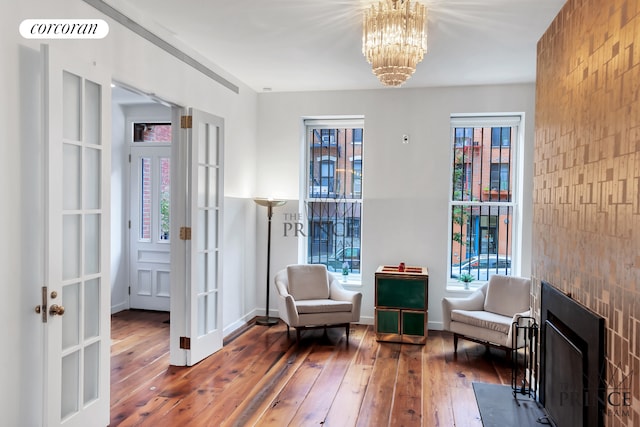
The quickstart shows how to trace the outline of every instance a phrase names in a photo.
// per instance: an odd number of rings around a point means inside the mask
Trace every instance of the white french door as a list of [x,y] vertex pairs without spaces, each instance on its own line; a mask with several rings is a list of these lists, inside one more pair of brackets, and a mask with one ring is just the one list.
[[170,245],[171,237],[169,229],[170,217],[170,180],[171,146],[166,146],[135,146],[131,148],[130,179],[130,216],[131,220],[130,237],[130,307],[136,309],[170,311]]
[[[180,146],[174,146],[174,170],[173,181],[181,191],[175,191],[172,215],[175,220],[172,233],[178,233],[180,238],[172,240],[172,273],[171,324],[172,332],[171,364],[191,366],[222,348],[223,333],[222,316],[222,270],[223,154],[224,122],[221,118],[190,108],[189,115],[182,116]],[[176,319],[174,313],[186,313],[184,318]],[[180,205],[185,209],[176,209]],[[186,290],[181,287],[186,283]]]
[[100,67],[87,61],[79,61],[72,53],[43,46],[44,73],[45,163],[45,234],[45,286],[42,293],[41,317],[45,323],[44,386],[44,426],[105,426],[109,424],[110,318],[109,242],[110,216],[110,78]]

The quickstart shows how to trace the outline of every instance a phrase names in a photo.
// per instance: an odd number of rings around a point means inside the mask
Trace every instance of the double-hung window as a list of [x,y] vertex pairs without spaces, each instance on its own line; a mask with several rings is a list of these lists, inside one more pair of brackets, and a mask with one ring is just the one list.
[[520,232],[516,219],[519,214],[517,175],[519,169],[517,152],[521,139],[520,126],[521,116],[491,117],[464,117],[451,117],[451,175],[452,182],[450,194],[448,277],[451,283],[461,280],[485,282],[494,274],[510,275],[515,269],[517,249]]
[[348,281],[360,281],[361,251],[362,183],[363,153],[363,119],[334,119],[330,120],[305,120],[306,135],[305,139],[306,165],[303,182],[304,194],[304,209],[308,223],[303,258],[308,263],[324,263],[330,271],[345,275]]

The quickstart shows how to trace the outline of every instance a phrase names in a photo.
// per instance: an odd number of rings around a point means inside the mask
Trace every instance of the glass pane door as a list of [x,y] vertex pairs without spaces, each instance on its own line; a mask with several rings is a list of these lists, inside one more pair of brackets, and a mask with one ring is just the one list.
[[47,102],[45,112],[46,134],[46,245],[45,254],[46,288],[43,293],[47,299],[43,320],[45,324],[45,385],[44,402],[47,409],[44,424],[52,426],[63,425],[68,426],[107,425],[109,420],[109,383],[110,319],[109,258],[109,145],[103,143],[108,133],[105,125],[108,121],[109,103],[109,81],[99,68],[76,64],[72,55],[59,51],[52,55],[47,45],[42,50],[46,71],[44,84]]

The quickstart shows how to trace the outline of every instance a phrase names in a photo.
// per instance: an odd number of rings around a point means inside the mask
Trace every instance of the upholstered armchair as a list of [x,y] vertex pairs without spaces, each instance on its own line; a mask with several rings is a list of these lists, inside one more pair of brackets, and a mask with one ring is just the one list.
[[290,327],[295,327],[298,341],[300,340],[300,331],[306,329],[312,329],[332,327],[345,327],[348,344],[350,322],[359,322],[360,316],[362,293],[345,290],[334,276],[328,272],[325,265],[319,264],[302,264],[300,265],[291,265],[277,273],[275,277],[275,283],[278,293],[277,299],[280,318],[286,323],[288,336]]
[[[443,298],[442,302],[444,330],[452,331],[454,335],[454,353],[457,353],[457,345],[459,337],[465,339],[506,350],[508,359],[514,347],[512,336],[512,325],[521,317],[530,316],[530,299],[531,283],[530,279],[499,275],[493,275],[487,283],[467,297],[463,298]],[[524,344],[524,337],[518,336],[514,348],[521,348]]]

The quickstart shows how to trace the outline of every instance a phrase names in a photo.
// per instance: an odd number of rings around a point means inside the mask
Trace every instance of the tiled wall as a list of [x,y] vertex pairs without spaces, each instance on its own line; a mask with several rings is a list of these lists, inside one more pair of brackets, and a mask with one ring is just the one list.
[[539,43],[536,104],[536,134],[534,168],[534,228],[533,261],[534,303],[539,311],[540,280],[548,281],[606,319],[607,396],[628,386],[631,401],[607,406],[605,420],[606,426],[640,426],[640,0],[569,0]]

